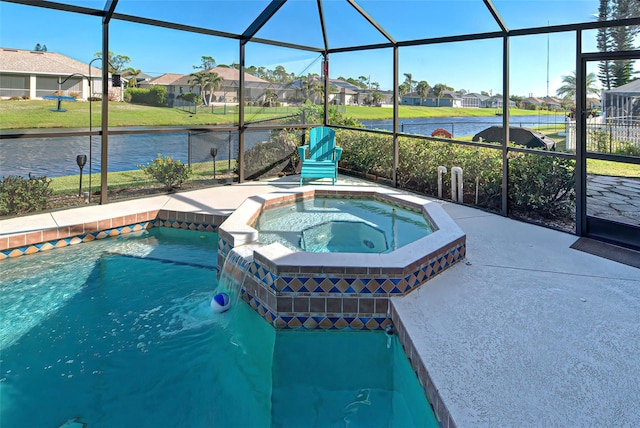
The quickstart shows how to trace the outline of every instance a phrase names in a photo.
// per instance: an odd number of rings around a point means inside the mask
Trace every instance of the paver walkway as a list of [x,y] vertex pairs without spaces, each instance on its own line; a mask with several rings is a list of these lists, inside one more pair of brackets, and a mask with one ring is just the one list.
[[587,176],[587,215],[627,224],[640,226],[640,178],[636,179],[619,177],[592,175]]

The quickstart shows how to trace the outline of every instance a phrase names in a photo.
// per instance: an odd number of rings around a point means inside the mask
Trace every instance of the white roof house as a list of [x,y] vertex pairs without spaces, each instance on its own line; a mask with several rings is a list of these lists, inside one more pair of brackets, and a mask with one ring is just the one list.
[[47,52],[5,48],[0,48],[0,98],[9,98],[14,97],[35,99],[61,91],[66,95],[75,95],[80,99],[87,99],[91,94],[89,82],[89,74],[91,79],[93,93],[99,96],[101,92],[102,70],[55,52]]

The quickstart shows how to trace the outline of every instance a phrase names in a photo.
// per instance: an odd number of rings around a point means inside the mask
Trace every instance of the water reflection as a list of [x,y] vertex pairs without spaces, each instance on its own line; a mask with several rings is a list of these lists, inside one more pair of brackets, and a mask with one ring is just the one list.
[[[145,164],[153,160],[160,153],[186,163],[191,156],[191,163],[211,161],[210,147],[217,147],[216,161],[237,158],[238,144],[237,133],[223,132],[190,134],[183,132],[178,133],[109,135],[108,158],[110,172],[135,170],[137,164]],[[8,139],[0,140],[0,176],[18,175],[25,177],[29,175],[54,177],[79,174],[79,169],[76,163],[76,155],[89,155],[89,136],[76,137],[29,138],[21,139]],[[84,168],[84,172],[96,173],[101,171],[101,138],[93,136],[92,140],[91,157]],[[267,140],[269,136],[268,132],[253,132],[245,134],[245,150],[255,146],[257,142]]]

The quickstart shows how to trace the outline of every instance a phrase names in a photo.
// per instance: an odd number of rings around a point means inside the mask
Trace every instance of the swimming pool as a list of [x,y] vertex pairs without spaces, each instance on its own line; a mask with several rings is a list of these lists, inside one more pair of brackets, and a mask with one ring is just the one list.
[[0,328],[0,408],[2,427],[59,426],[76,418],[91,427],[136,426],[244,426],[248,427],[283,426],[438,426],[432,412],[396,337],[389,339],[383,332],[325,331],[276,331],[244,302],[224,314],[214,314],[208,306],[217,282],[216,234],[153,227],[145,233],[132,234],[0,262],[3,322]]

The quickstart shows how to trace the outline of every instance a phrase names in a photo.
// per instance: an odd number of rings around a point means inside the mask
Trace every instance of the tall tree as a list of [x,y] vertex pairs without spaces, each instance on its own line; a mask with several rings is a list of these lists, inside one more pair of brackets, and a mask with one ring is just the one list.
[[121,77],[125,79],[126,85],[128,87],[137,87],[137,76],[141,73],[141,69],[134,69],[133,67],[129,67],[121,71]]
[[410,92],[409,85],[406,83],[408,82],[402,82],[404,83],[400,84],[398,88],[399,94],[401,96],[408,94]]
[[412,92],[414,89],[412,74],[413,73],[404,73],[405,78],[405,82],[407,83],[409,90],[409,92]]
[[318,75],[310,73],[305,77],[301,77],[301,87],[302,93],[304,98],[314,103],[317,94],[321,94],[324,95],[324,88],[322,84],[318,80]]
[[426,99],[431,88],[427,81],[421,80],[423,81],[419,81],[416,85],[416,92],[420,95],[421,99],[422,100]]
[[[112,74],[121,74],[128,68],[127,64],[131,62],[131,60],[128,56],[124,55],[115,54],[109,50],[108,55],[108,61],[109,65],[108,68],[108,72]],[[102,58],[102,52],[96,52],[95,56],[98,58]]]
[[278,95],[274,90],[266,88],[264,92],[264,96],[265,104],[266,104],[270,107],[276,102],[278,98]]
[[206,105],[210,105],[212,101],[213,93],[222,86],[222,77],[214,72],[200,71],[190,75],[189,83],[191,87],[198,86],[200,89],[200,94],[202,97],[203,101]]
[[[603,28],[598,30],[597,43],[598,49],[603,52],[611,52],[635,49],[634,40],[640,31],[640,27],[636,26],[621,26],[610,28]],[[611,61],[602,61],[599,67],[599,77],[602,84],[605,89],[621,86],[631,81],[634,73],[632,60],[615,60]],[[604,21],[615,19],[622,19],[640,16],[640,3],[636,0],[600,0],[598,15],[598,21]]]
[[216,66],[216,62],[214,58],[210,56],[201,56],[201,64],[197,65],[193,65],[194,70],[199,70],[206,71],[211,69],[215,67]]
[[435,85],[434,84],[433,91],[434,94],[437,99],[437,105],[439,108],[441,98],[444,96],[447,89],[447,86],[443,84],[439,83]]
[[382,94],[376,90],[374,90],[371,95],[371,101],[372,105],[379,106],[384,98]]
[[[613,74],[611,61],[605,60],[600,62],[599,67],[599,72],[598,76],[602,84],[605,89],[611,89],[612,74]],[[610,51],[612,46],[611,31],[609,28],[603,28],[598,30],[597,39],[597,47],[599,51],[604,52]],[[611,9],[610,1],[606,0],[600,0],[598,15],[598,21],[604,21],[608,20],[611,14]]]

